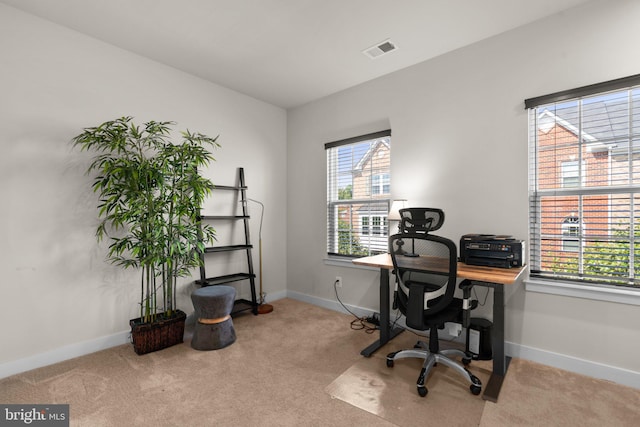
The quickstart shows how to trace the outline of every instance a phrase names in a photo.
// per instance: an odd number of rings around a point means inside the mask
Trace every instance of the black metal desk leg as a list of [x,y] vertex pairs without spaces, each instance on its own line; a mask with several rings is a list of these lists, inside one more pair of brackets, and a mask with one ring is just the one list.
[[506,365],[505,344],[504,346],[505,336],[504,330],[505,326],[505,315],[504,311],[505,307],[504,294],[504,286],[499,284],[494,286],[494,302],[493,311],[495,338],[493,345],[496,356],[493,361],[493,372],[505,376],[507,367]]
[[493,310],[493,335],[492,339],[493,355],[493,371],[484,392],[483,397],[486,400],[497,402],[501,387],[506,374],[510,358],[505,355],[505,311],[504,286],[501,284],[493,284],[494,293]]
[[390,314],[389,283],[389,272],[385,269],[380,269],[380,343],[383,345],[390,340],[389,321]]
[[370,357],[374,352],[384,345],[404,330],[401,328],[395,328],[391,331],[390,322],[390,309],[389,286],[389,271],[383,267],[380,270],[380,323],[380,338],[360,352],[364,357]]

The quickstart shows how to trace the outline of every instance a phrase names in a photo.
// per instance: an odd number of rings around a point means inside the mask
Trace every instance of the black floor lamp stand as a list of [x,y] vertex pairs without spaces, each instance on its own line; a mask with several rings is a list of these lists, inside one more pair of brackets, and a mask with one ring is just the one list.
[[262,202],[252,199],[248,198],[247,200],[257,203],[261,206],[261,212],[259,234],[259,272],[260,288],[259,299],[258,314],[265,314],[269,313],[273,311],[273,306],[264,302],[266,295],[263,291],[263,272],[262,263],[263,259],[262,252],[262,228],[264,213],[264,205]]

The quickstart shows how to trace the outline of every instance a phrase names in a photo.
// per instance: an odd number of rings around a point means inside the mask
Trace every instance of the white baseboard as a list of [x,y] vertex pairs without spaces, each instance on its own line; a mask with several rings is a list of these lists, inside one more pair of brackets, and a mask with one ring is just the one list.
[[545,365],[596,378],[610,381],[638,389],[640,389],[640,373],[622,368],[616,367],[561,354],[522,345],[509,342],[505,342],[505,351],[507,355],[532,361]]
[[286,291],[286,297],[308,303],[325,308],[347,314],[354,314],[359,317],[364,317],[373,316],[374,310],[347,304],[344,306],[337,301],[312,296],[294,291]]
[[[640,389],[640,373],[620,368],[518,344],[505,342],[505,351],[508,356],[530,360],[539,363],[576,373],[610,381],[635,388]],[[130,330],[125,331],[83,342],[71,344],[63,347],[17,360],[0,364],[0,379],[13,375],[120,345],[129,343]],[[372,316],[376,311],[371,309],[345,304],[346,308],[336,301],[317,297],[293,291],[283,291],[268,295],[267,302],[287,297],[342,313],[352,313],[359,317]]]
[[[18,360],[2,363],[0,363],[0,379],[67,360],[96,352],[120,345],[130,343],[130,330],[126,330],[121,332],[78,343],[76,343],[30,356]],[[287,295],[285,291],[267,295],[267,301],[272,301],[286,297]],[[186,325],[192,325],[195,321],[193,314],[189,314],[185,322]]]
[[277,300],[282,299],[287,297],[287,291],[283,290],[275,293],[270,294],[266,294],[265,298],[265,302],[272,302]]
[[119,345],[125,344],[130,342],[130,330],[82,342],[72,344],[14,361],[0,364],[0,379],[23,372],[49,365],[106,349]]
[[[505,353],[509,356],[528,360],[545,365],[588,376],[613,382],[635,388],[640,389],[640,373],[629,370],[569,356],[505,341]],[[340,303],[292,291],[287,291],[287,297],[344,313],[347,312]],[[370,316],[375,311],[368,309],[344,304],[359,316]],[[465,331],[461,336],[465,337]]]

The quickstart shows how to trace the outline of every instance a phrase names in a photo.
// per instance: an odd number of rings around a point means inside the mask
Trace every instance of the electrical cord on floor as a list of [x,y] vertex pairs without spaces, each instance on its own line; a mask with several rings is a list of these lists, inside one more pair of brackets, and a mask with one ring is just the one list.
[[365,330],[365,332],[369,334],[373,333],[379,329],[376,325],[372,326],[371,327],[367,317],[359,317],[348,308],[340,299],[338,294],[337,287],[338,279],[334,283],[334,290],[337,301],[341,304],[344,309],[354,317],[350,324],[351,329],[356,330]]

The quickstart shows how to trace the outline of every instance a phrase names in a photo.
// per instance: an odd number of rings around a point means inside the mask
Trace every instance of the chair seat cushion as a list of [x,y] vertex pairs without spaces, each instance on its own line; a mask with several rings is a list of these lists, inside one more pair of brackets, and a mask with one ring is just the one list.
[[445,309],[439,312],[432,316],[425,315],[424,320],[425,324],[429,326],[441,326],[448,322],[458,322],[462,320],[462,306],[463,300],[456,298],[454,298],[451,304]]

